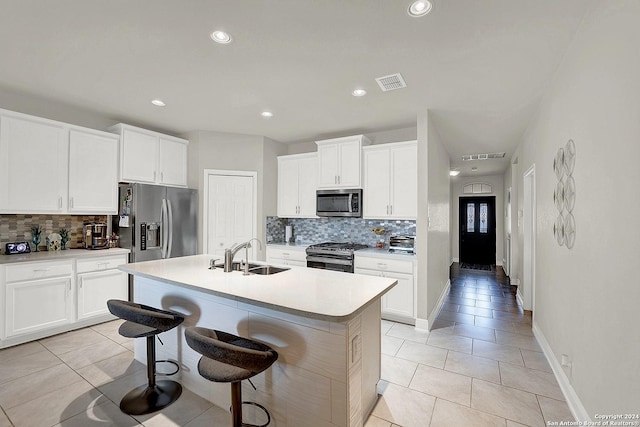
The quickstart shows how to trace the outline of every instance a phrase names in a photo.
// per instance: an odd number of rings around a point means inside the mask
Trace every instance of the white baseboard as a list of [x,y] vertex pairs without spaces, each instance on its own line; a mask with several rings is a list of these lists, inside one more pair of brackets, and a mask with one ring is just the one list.
[[524,305],[522,296],[520,290],[520,288],[519,287],[516,293],[516,298],[519,305],[524,308]]
[[555,357],[553,352],[547,340],[535,321],[532,324],[532,330],[542,349],[552,369],[571,412],[576,421],[581,422],[584,426],[587,422],[591,423],[592,421],[588,413],[571,384],[569,379],[558,361]]
[[[432,311],[426,323],[426,327],[422,327],[422,329],[428,329],[429,325],[433,325],[442,308],[445,299],[449,291],[451,283],[449,278],[441,294],[435,307]],[[418,327],[418,323],[416,320],[416,327]],[[418,319],[421,320],[424,322],[424,319]]]
[[459,262],[459,258],[454,257],[452,262]]
[[426,319],[416,318],[415,321],[415,328],[418,329],[429,330],[429,321]]

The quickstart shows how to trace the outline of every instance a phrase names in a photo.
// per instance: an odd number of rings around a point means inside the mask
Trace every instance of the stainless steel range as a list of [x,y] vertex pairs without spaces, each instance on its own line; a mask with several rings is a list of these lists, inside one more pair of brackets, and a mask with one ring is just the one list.
[[368,246],[363,244],[349,243],[338,243],[328,242],[309,246],[306,250],[307,256],[307,267],[332,270],[353,273],[354,271],[354,252],[359,249],[367,248]]

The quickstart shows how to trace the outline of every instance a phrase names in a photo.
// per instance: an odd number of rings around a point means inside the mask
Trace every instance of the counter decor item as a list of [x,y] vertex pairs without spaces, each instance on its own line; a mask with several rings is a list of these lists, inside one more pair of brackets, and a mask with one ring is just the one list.
[[[380,227],[378,228],[375,227],[370,230],[378,236],[383,236],[387,232],[385,228]],[[376,248],[384,248],[384,240],[385,239],[381,238],[380,239],[376,244]]]
[[28,242],[15,242],[11,243],[6,243],[5,249],[6,247],[5,253],[8,255],[17,254],[30,253],[31,251]]
[[56,233],[52,233],[47,236],[46,240],[47,248],[48,251],[59,251],[61,248],[61,238],[60,234]]
[[291,225],[286,225],[285,228],[285,243],[287,243],[287,244],[291,243],[293,234],[292,227]]
[[33,225],[31,228],[32,238],[31,240],[35,247],[34,251],[39,253],[39,247],[38,247],[41,241],[41,236],[42,230],[39,225]]
[[60,241],[61,245],[61,250],[65,250],[67,249],[66,245],[70,238],[69,237],[68,230],[64,228],[63,228],[59,230],[59,234],[61,239]]

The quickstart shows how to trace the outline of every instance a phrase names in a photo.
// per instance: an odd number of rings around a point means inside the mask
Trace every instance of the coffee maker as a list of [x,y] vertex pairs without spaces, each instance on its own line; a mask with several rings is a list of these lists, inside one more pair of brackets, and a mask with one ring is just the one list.
[[108,249],[107,227],[107,223],[88,223],[84,225],[83,247],[87,249]]

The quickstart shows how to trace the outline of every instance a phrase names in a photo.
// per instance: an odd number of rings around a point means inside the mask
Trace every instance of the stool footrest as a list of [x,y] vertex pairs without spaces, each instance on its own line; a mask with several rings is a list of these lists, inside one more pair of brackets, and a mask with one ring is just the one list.
[[264,406],[255,402],[249,401],[244,401],[243,400],[242,405],[250,405],[255,406],[262,410],[265,414],[267,418],[267,419],[266,423],[258,425],[254,424],[242,423],[242,427],[265,427],[269,425],[271,421],[270,413],[268,411]]
[[157,368],[156,371],[156,376],[170,376],[174,375],[178,373],[180,369],[180,367],[177,362],[176,362],[172,360],[157,360],[155,361],[156,367],[158,363],[168,363],[174,365],[175,369],[175,371],[169,373],[165,373],[157,372]]

